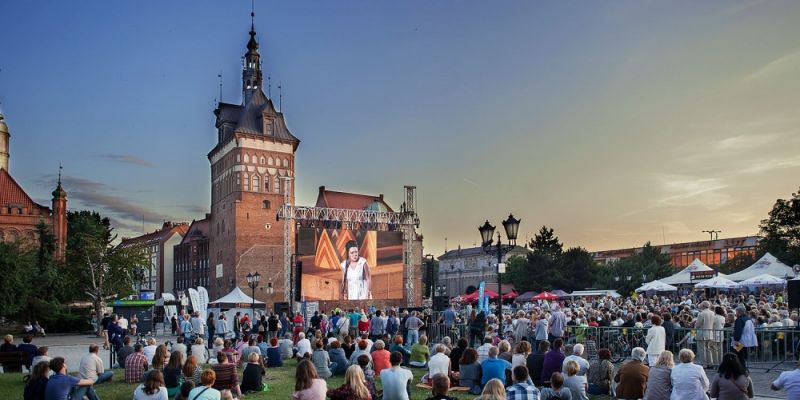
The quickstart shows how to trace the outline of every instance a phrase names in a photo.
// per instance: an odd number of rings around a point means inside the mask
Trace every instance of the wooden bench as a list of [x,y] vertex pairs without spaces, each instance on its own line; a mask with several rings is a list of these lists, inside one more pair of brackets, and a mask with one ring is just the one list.
[[24,356],[23,352],[16,351],[14,352],[0,352],[0,365],[2,365],[4,373],[15,372],[22,372],[22,368]]

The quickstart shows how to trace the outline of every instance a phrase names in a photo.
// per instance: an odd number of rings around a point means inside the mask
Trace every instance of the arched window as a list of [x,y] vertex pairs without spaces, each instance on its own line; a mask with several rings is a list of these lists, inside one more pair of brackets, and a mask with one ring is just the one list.
[[236,181],[235,183],[236,187],[240,186],[241,182],[241,173],[239,172],[237,172],[236,177]]
[[[249,191],[250,187],[250,183],[249,174],[245,173],[244,176],[244,189],[245,191]],[[245,157],[247,157],[246,155]]]
[[274,189],[275,193],[281,193],[280,190],[280,181],[278,176],[277,175],[274,179]]
[[245,154],[244,157],[244,163],[248,163],[250,162],[250,158],[248,154]]
[[289,163],[288,164],[288,159],[283,159],[283,167],[287,168]]
[[241,162],[241,156],[240,154],[236,154],[236,162],[239,163]]
[[261,165],[265,164],[265,157],[261,156],[260,159],[260,164],[263,164]]
[[260,191],[260,180],[259,175],[255,174],[252,177],[252,189],[257,192]]
[[265,192],[269,192],[270,184],[270,177],[267,175],[265,175],[264,178],[264,190]]
[[262,203],[262,208],[265,209],[270,209],[271,207],[270,201],[268,200],[264,200]]
[[270,156],[268,159],[268,165],[271,165],[269,166],[273,165],[274,162],[273,157]]

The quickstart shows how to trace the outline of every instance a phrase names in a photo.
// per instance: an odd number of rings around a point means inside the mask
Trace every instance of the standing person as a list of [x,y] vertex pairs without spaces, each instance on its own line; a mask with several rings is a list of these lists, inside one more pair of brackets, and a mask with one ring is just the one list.
[[44,398],[48,400],[70,400],[70,395],[74,388],[85,388],[84,392],[92,400],[98,399],[98,398],[92,387],[95,381],[88,379],[83,379],[67,375],[67,366],[64,358],[60,357],[55,357],[50,362],[49,367],[54,373],[49,379],[46,386]]
[[292,322],[293,324],[293,340],[296,344],[300,339],[299,334],[303,332],[305,324],[304,323],[304,319],[301,313],[297,312],[294,317]]
[[550,318],[549,323],[548,340],[552,343],[557,339],[564,337],[564,331],[566,327],[566,316],[563,311],[562,312],[558,306],[554,306],[556,307]]
[[417,317],[418,313],[414,310],[404,323],[408,333],[408,340],[407,342],[409,346],[412,346],[419,341],[419,330],[425,324]]
[[343,384],[339,388],[327,390],[327,396],[332,400],[371,400],[372,398],[368,388],[365,384],[366,379],[360,366],[356,365],[353,365],[347,368]]
[[664,327],[666,338],[665,345],[665,349],[672,350],[673,345],[674,341],[675,329],[675,325],[672,320],[672,317],[670,313],[665,313],[662,317],[662,326]]
[[650,368],[647,380],[647,386],[643,400],[669,400],[672,391],[671,372],[674,365],[673,352],[665,350],[661,354],[655,364]]
[[386,320],[382,316],[382,310],[377,310],[375,314],[371,320],[369,328],[371,338],[374,342],[382,338],[386,332]]
[[303,359],[297,364],[295,379],[295,391],[292,397],[295,400],[325,400],[327,393],[327,386],[325,380],[319,378],[312,362],[307,359]]
[[82,357],[79,364],[79,373],[82,378],[92,380],[96,384],[100,384],[111,380],[113,376],[113,371],[105,371],[103,362],[98,355],[99,347],[98,345],[93,343],[89,347],[89,353]]
[[653,315],[651,318],[652,326],[648,329],[646,338],[645,339],[647,345],[648,365],[652,367],[655,365],[661,354],[666,349],[666,333],[664,328],[662,325],[662,318],[658,315]]
[[679,359],[681,363],[672,368],[671,379],[673,389],[670,398],[672,400],[703,400],[707,399],[706,394],[709,388],[709,381],[702,366],[694,363],[695,354],[689,349],[682,349],[679,354]]
[[192,328],[192,333],[197,337],[201,338],[205,338],[205,325],[204,321],[200,317],[200,313],[197,311],[195,311],[190,321]]
[[445,311],[444,311],[442,315],[442,319],[444,324],[445,332],[449,332],[452,327],[456,321],[456,313],[453,308],[453,304],[449,304]]
[[360,257],[357,242],[350,240],[346,245],[347,259],[343,261],[340,266],[342,271],[341,290],[341,298],[344,300],[365,300],[372,299],[370,266],[364,257]]
[[715,365],[714,354],[712,349],[715,336],[713,331],[715,316],[714,312],[710,310],[710,304],[707,300],[700,303],[699,308],[701,311],[698,315],[694,326],[696,330],[696,335],[695,339],[697,344],[699,364],[705,367]]
[[215,330],[216,336],[220,337],[220,338],[224,339],[228,336],[229,328],[225,313],[221,312],[219,317],[215,323]]
[[190,320],[190,316],[188,313],[184,313],[180,325],[180,330],[185,340],[189,340],[192,335],[192,325]]
[[279,329],[278,330],[279,320],[275,313],[271,313],[267,321],[267,334],[269,338],[277,337]]
[[757,347],[758,343],[755,334],[753,322],[747,315],[746,307],[742,304],[740,304],[736,307],[735,312],[737,317],[734,324],[734,328],[732,345],[742,366],[747,370],[746,360],[748,355],[748,348],[753,347]]
[[728,353],[723,356],[718,370],[718,374],[714,375],[710,385],[710,397],[725,400],[747,400],[753,398],[754,394],[752,380],[745,372],[744,367],[740,364],[736,355],[732,353]]
[[383,386],[383,400],[409,400],[410,392],[410,385],[413,379],[413,375],[411,371],[400,366],[403,360],[403,355],[398,352],[393,352],[390,357],[391,368],[382,370],[380,375]]
[[715,313],[713,325],[714,336],[711,348],[714,356],[715,363],[714,365],[721,363],[722,357],[725,350],[723,345],[724,337],[725,314],[723,308],[720,306],[716,306],[714,310]]
[[130,335],[135,336],[137,335],[138,321],[139,323],[137,314],[133,314],[130,319],[129,324],[130,331]]
[[477,346],[484,341],[484,334],[486,330],[486,313],[482,310],[476,314],[474,310],[470,315],[469,328],[470,346],[474,347]]
[[214,316],[213,312],[210,312],[206,320],[206,327],[208,334],[207,340],[208,342],[208,349],[211,349],[214,341],[216,330],[216,321],[214,320]]
[[548,341],[549,323],[545,313],[543,312],[539,315],[539,319],[536,323],[535,330],[535,337],[534,348],[540,348],[539,343],[542,341]]
[[177,332],[179,327],[178,322],[177,316],[174,314],[173,314],[170,319],[170,323],[172,335],[176,335]]
[[399,321],[394,310],[389,310],[388,316],[386,320],[385,333],[391,338],[397,335],[400,325]]
[[241,337],[242,330],[241,317],[241,312],[237,311],[234,316],[233,319],[232,324],[232,328],[234,336],[234,338],[237,342]]
[[513,329],[514,335],[514,340],[517,344],[521,343],[523,338],[527,339],[531,324],[531,320],[525,317],[525,312],[521,310],[517,312],[517,317],[514,321]]

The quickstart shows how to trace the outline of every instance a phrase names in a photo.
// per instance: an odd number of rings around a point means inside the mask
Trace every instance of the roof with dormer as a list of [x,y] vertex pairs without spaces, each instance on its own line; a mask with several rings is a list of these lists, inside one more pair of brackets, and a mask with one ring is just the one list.
[[385,202],[382,194],[376,196],[361,194],[342,192],[327,190],[324,186],[320,186],[316,206],[317,207],[347,209],[380,211],[393,212],[392,208]]

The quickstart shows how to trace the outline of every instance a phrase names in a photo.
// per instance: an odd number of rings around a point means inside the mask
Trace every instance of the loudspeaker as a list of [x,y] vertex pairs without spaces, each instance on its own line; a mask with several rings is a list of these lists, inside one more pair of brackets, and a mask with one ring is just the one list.
[[800,308],[800,280],[796,280],[792,279],[787,281],[787,285],[788,303],[790,309],[795,309]]
[[274,311],[277,316],[279,316],[283,313],[286,312],[288,317],[289,313],[289,303],[285,302],[277,302],[275,303],[274,304]]
[[302,297],[301,292],[302,294],[302,261],[296,261],[295,268],[294,296],[294,301],[301,301]]

